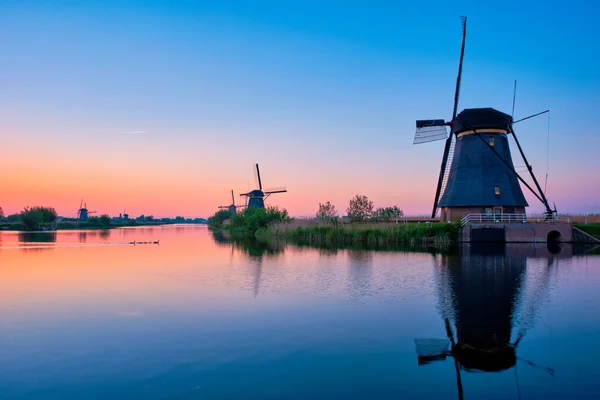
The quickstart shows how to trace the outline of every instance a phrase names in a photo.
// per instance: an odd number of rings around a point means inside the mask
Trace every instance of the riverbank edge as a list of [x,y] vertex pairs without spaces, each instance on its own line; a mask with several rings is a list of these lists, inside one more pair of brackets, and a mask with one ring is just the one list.
[[47,230],[29,230],[23,229],[24,225],[20,223],[8,224],[0,224],[0,231],[9,232],[53,232],[62,231],[85,230],[107,230],[121,228],[154,226],[171,225],[205,225],[207,224],[195,223],[168,223],[164,222],[150,223],[137,223],[133,224],[129,223],[125,223],[121,224],[117,223],[112,223],[108,226],[96,225],[87,225],[86,223],[69,222],[65,223],[58,223],[57,229]]
[[599,240],[600,240],[600,223],[586,223],[588,224],[580,223],[573,223],[572,226],[577,228],[594,237]]

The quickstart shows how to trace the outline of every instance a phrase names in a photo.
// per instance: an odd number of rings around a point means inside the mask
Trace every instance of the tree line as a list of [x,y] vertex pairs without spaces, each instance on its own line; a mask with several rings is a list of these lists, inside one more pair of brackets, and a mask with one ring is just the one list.
[[[57,219],[57,213],[53,207],[35,206],[33,207],[26,207],[19,213],[9,215],[5,217],[2,207],[0,207],[0,221],[4,221],[8,223],[15,224],[22,223],[24,230],[32,231],[36,230],[46,225],[50,225],[55,223]],[[86,223],[87,226],[107,227],[111,224],[111,219],[109,215],[105,214],[98,217],[90,217]]]
[[[400,218],[404,215],[403,211],[397,206],[387,207],[382,207],[375,209],[373,203],[367,196],[358,194],[349,200],[349,204],[346,213],[349,220],[353,222],[375,221],[380,222],[393,221]],[[317,218],[323,221],[337,223],[339,219],[338,212],[333,204],[328,201],[324,203],[319,203],[319,208],[316,214]]]

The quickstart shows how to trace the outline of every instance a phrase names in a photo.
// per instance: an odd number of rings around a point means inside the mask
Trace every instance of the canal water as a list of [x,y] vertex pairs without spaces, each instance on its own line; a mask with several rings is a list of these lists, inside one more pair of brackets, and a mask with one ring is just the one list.
[[[226,236],[212,234],[204,225],[168,226],[92,231],[64,231],[38,234],[0,233],[0,399],[355,399],[420,398],[475,399],[600,398],[600,256],[586,249],[515,246],[462,247],[456,252],[417,252],[320,249],[246,240],[231,242]],[[160,244],[131,244],[156,241]]]

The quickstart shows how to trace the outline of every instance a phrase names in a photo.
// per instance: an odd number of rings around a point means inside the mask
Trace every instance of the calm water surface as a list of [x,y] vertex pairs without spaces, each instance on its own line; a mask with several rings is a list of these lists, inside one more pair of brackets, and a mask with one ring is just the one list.
[[[231,243],[226,237],[214,235],[203,226],[169,226],[161,227],[29,235],[0,232],[0,399],[191,399],[456,398],[475,399],[600,398],[600,256],[580,255],[567,245],[557,254],[525,245],[499,248],[464,247],[459,254],[446,255],[423,253],[311,249],[271,244],[261,245],[247,241]],[[159,245],[132,245],[127,242],[161,240]]]

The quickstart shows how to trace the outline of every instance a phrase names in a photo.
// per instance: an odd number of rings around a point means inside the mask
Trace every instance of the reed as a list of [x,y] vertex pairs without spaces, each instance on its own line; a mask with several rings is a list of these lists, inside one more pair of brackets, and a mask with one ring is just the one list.
[[451,245],[457,242],[460,234],[460,225],[452,223],[424,223],[400,224],[378,223],[354,224],[331,224],[319,223],[310,221],[294,221],[290,223],[284,223],[274,224],[258,231],[257,236],[282,238],[286,240],[311,244],[358,244],[428,246],[432,245],[439,246]]

